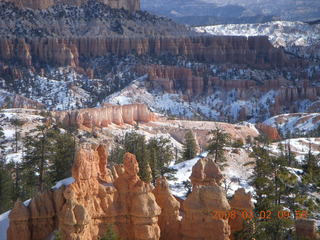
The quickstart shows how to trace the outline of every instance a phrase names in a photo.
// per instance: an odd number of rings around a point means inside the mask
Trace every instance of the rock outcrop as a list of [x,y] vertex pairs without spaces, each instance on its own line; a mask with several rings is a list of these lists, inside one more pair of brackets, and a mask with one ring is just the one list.
[[217,183],[221,181],[222,177],[218,166],[210,159],[205,159],[204,162],[201,158],[193,169],[192,174],[190,178],[193,184],[193,189],[183,204],[184,217],[183,217],[181,225],[181,232],[183,240],[199,239],[204,240],[229,240],[230,233],[230,227],[226,218],[214,217],[216,216],[215,212],[218,211],[226,212],[230,210],[230,206],[225,193]]
[[119,195],[117,207],[119,207],[119,222],[118,226],[127,233],[127,236],[122,238],[127,239],[125,238],[140,240],[156,240],[160,238],[160,229],[158,225],[158,217],[161,213],[161,209],[157,204],[154,196],[152,193],[152,185],[142,182],[138,176],[139,167],[135,156],[127,152],[124,157],[124,162],[123,167],[118,166],[117,171],[118,177],[115,181],[114,185],[118,189]]
[[[253,212],[254,206],[252,201],[252,197],[250,193],[246,193],[245,189],[242,188],[237,190],[232,198],[229,203],[230,203],[231,210],[232,210],[236,212],[236,217],[234,218],[229,218],[229,222],[231,229],[231,234],[232,232],[231,239],[233,240],[237,239],[239,240],[241,239],[235,238],[234,233],[244,230],[245,227],[244,222],[246,218],[249,220],[253,217]],[[254,230],[253,226],[252,228],[252,232]],[[246,230],[250,231],[250,228]],[[246,240],[248,239],[244,239],[242,240]]]
[[82,109],[69,111],[61,111],[52,113],[59,123],[65,126],[76,126],[79,128],[91,129],[95,127],[107,127],[111,124],[121,125],[125,124],[129,124],[133,125],[137,122],[149,122],[155,120],[155,115],[150,111],[146,105],[142,104],[131,104],[129,105],[107,105],[103,107],[99,108]]
[[158,223],[161,231],[161,240],[177,239],[181,239],[180,232],[180,222],[179,218],[180,210],[180,204],[178,200],[170,193],[169,186],[164,176],[163,178],[159,178],[156,182],[156,187],[153,191],[156,199],[157,204],[161,207],[161,213],[159,217]]
[[[36,0],[1,0],[3,1],[10,2],[14,3],[17,7],[24,8],[28,8],[36,10],[43,10],[60,3],[71,5],[79,5],[84,4],[90,0]],[[140,10],[140,0],[96,0],[111,7],[112,8],[120,9],[122,8],[133,12],[134,11]]]
[[141,181],[138,175],[139,169],[135,156],[129,153],[125,154],[124,159],[124,164],[118,166],[114,177],[106,167],[107,161],[107,155],[104,146],[85,145],[78,150],[76,156],[72,171],[74,182],[67,186],[59,189],[45,192],[40,194],[31,200],[30,204],[26,207],[21,202],[17,202],[9,217],[10,221],[10,226],[8,230],[8,240],[14,240],[18,239],[27,240],[42,240],[47,238],[51,235],[53,231],[58,230],[61,234],[62,239],[67,240],[84,239],[82,240],[97,239],[103,236],[111,225],[117,231],[122,239],[143,240],[158,240],[160,237],[160,229],[158,225],[158,220],[161,210],[157,203],[153,194],[151,185]]
[[[69,38],[20,38],[16,39],[12,38],[0,38],[0,59],[4,60],[19,59],[24,65],[29,65],[35,61],[63,66],[70,65],[78,65],[79,61],[79,56],[91,58],[113,54],[120,56],[124,56],[134,52],[138,55],[148,55],[159,56],[167,54],[184,56],[191,60],[220,64],[225,63],[250,65],[254,67],[267,68],[279,67],[278,68],[302,65],[301,61],[290,59],[284,53],[282,49],[274,48],[269,42],[267,37],[240,37],[220,36],[172,37],[132,38],[120,37],[116,38],[104,37],[74,37],[70,36]],[[196,84],[198,79],[190,79],[189,84]]]
[[58,226],[58,221],[57,219],[59,210],[64,202],[61,190],[55,191],[50,191],[46,191],[40,194],[31,200],[28,206],[25,205],[18,201],[15,205],[9,216],[10,222],[10,226],[7,232],[7,239],[10,240],[20,239],[27,240],[42,240],[48,238],[52,233]]
[[[240,79],[236,80],[225,80],[211,75],[210,70],[204,67],[197,69],[191,69],[182,67],[158,65],[148,65],[146,66],[137,66],[136,70],[139,75],[148,74],[149,85],[152,89],[159,88],[168,93],[176,93],[180,91],[189,96],[196,96],[200,94],[211,94],[216,90],[222,90],[227,91],[236,90],[235,95],[236,98],[245,100],[252,96],[253,89],[256,92],[265,93],[271,90],[279,91],[278,92],[275,105],[285,105],[289,107],[292,102],[301,99],[315,100],[320,94],[320,88],[315,86],[311,86],[307,80],[302,84],[298,86],[290,86],[293,84],[289,81],[281,78],[264,81],[263,83],[252,80],[244,80]],[[230,61],[231,64],[234,61]],[[277,110],[275,106],[275,111]]]
[[182,238],[184,240],[196,239],[198,240],[202,239],[209,240],[229,240],[230,233],[230,227],[227,219],[219,218],[215,219],[211,213],[217,211],[226,211],[231,210],[225,194],[221,188],[215,183],[210,186],[198,186],[194,188],[192,192],[184,202],[184,212],[185,216],[182,220],[181,226]]
[[260,123],[258,124],[256,124],[256,128],[266,137],[270,140],[273,141],[281,140],[281,137],[277,128],[264,124]]
[[223,176],[219,168],[215,162],[210,158],[202,158],[194,165],[192,169],[192,173],[190,177],[191,182],[194,187],[197,186],[210,186],[215,184],[216,182],[219,186],[221,184],[223,177]]
[[18,201],[17,201],[9,215],[10,225],[7,231],[7,239],[10,240],[18,239],[25,240],[30,240],[31,238],[31,233],[29,227],[29,222],[30,214],[29,210],[22,202]]
[[320,239],[320,235],[318,234],[317,233],[317,227],[316,222],[315,220],[307,219],[298,219],[300,220],[296,220],[295,225],[296,233],[297,237],[300,237],[304,239],[310,239],[315,240]]

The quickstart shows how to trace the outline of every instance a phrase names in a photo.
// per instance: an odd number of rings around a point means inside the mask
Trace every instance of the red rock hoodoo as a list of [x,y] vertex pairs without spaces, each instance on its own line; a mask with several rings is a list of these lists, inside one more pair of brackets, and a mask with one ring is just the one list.
[[193,184],[193,189],[183,204],[183,210],[185,215],[182,220],[181,227],[182,239],[185,240],[195,239],[216,240],[230,240],[230,227],[227,219],[219,218],[215,218],[213,213],[216,211],[226,211],[230,210],[230,206],[227,200],[226,195],[222,189],[217,183],[222,180],[222,176],[218,166],[214,163],[212,159],[200,159],[196,165],[193,168],[192,174],[190,178]]
[[317,233],[317,229],[316,222],[315,220],[305,219],[298,219],[300,220],[296,220],[295,226],[296,232],[297,237],[301,237],[302,238],[316,240],[316,239],[320,239],[320,235],[318,234]]
[[105,235],[111,225],[122,239],[135,240],[192,240],[229,240],[232,229],[241,229],[241,223],[231,223],[231,231],[227,218],[214,218],[212,211],[227,211],[233,209],[251,208],[250,197],[241,190],[237,191],[229,206],[225,193],[218,184],[222,177],[219,169],[211,159],[201,159],[193,169],[191,180],[194,184],[193,190],[183,203],[183,209],[181,209],[180,204],[170,192],[166,178],[158,178],[154,189],[151,184],[143,182],[138,176],[139,166],[135,156],[129,153],[124,154],[123,164],[115,166],[112,173],[106,168],[107,160],[107,154],[105,146],[88,144],[81,147],[77,152],[72,170],[73,181],[70,185],[44,192],[31,200],[28,206],[24,206],[21,202],[17,202],[14,208],[9,215],[10,225],[7,232],[9,240],[42,240],[47,238],[55,231],[59,231],[63,240],[86,240],[97,239]]
[[157,203],[161,208],[161,213],[159,217],[158,223],[161,231],[161,240],[177,239],[181,239],[180,232],[180,222],[179,217],[180,203],[176,199],[170,192],[168,184],[165,178],[159,178],[156,182],[156,187],[153,191],[156,198]]
[[73,240],[80,239],[87,240],[96,239],[103,236],[111,224],[123,239],[144,240],[156,240],[160,238],[160,230],[158,224],[158,217],[161,213],[161,209],[157,204],[153,194],[151,185],[141,181],[137,174],[139,170],[137,161],[134,155],[127,153],[124,158],[124,164],[117,167],[116,179],[114,181],[112,173],[105,167],[107,162],[105,148],[102,146],[88,146],[83,147],[77,152],[74,165],[72,170],[72,174],[75,181],[68,186],[59,189],[46,192],[39,195],[31,200],[30,204],[26,207],[19,202],[15,206],[10,215],[10,226],[8,230],[8,239],[11,240],[21,239],[26,240],[37,239],[42,240],[51,235],[54,230],[59,230],[63,239],[68,240]]

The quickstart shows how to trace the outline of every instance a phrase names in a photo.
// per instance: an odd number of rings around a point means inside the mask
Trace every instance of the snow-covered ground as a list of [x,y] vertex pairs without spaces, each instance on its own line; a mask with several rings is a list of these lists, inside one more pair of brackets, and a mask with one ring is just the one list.
[[[22,144],[23,138],[26,134],[28,132],[33,129],[38,125],[42,125],[45,118],[40,115],[40,111],[28,109],[2,109],[0,112],[0,127],[2,127],[4,134],[4,138],[0,140],[0,141],[4,143],[4,154],[6,162],[21,162],[23,155],[22,148]],[[22,124],[22,126],[15,127],[12,120],[19,120]],[[18,138],[17,144],[18,148],[16,150],[16,133]]]
[[[145,86],[144,78],[137,81],[135,81],[122,90],[113,94],[106,98],[103,102],[118,104],[143,103],[149,106],[153,111],[171,116],[187,119],[196,118],[208,119],[218,121],[238,121],[243,110],[250,115],[250,122],[257,122],[273,116],[269,109],[274,105],[276,96],[280,93],[276,90],[272,90],[265,92],[261,92],[256,89],[251,89],[251,97],[246,98],[246,99],[238,97],[239,92],[235,89],[229,91],[217,90],[212,94],[200,96],[193,98],[192,101],[186,101],[183,94],[175,94],[152,91],[148,90]],[[296,104],[302,112],[306,110],[312,105],[312,102],[297,101]]]
[[[253,166],[244,166],[244,164],[252,160],[249,158],[248,154],[245,150],[241,149],[236,150],[231,148],[226,153],[227,162],[228,166],[223,170],[223,172],[225,179],[222,184],[222,186],[228,195],[228,196],[232,196],[236,190],[240,188],[244,188],[248,191],[253,192],[253,188],[249,185],[249,178],[252,174],[252,170]],[[198,160],[207,156],[208,152],[204,152],[193,159],[186,161],[182,162],[172,166],[172,168],[177,170],[175,177],[176,177],[176,180],[170,180],[169,184],[172,194],[185,200],[188,189],[184,186],[183,182],[188,181],[191,175],[192,171],[192,167],[196,164]]]
[[[316,24],[312,25],[305,23],[301,22],[279,21],[272,22],[252,24],[230,24],[222,25],[206,26],[196,27],[195,30],[199,32],[206,33],[214,35],[225,35],[250,36],[262,36],[260,35],[268,36],[272,44],[276,47],[285,47],[289,51],[293,52],[296,50],[291,47],[302,47],[319,46],[320,42],[320,24]],[[320,51],[315,49],[316,51],[316,56],[320,57]]]
[[317,129],[320,125],[320,113],[293,113],[291,114],[284,114],[275,116],[264,121],[264,124],[280,129],[281,133],[286,135],[287,134],[307,134]]
[[296,156],[296,160],[301,163],[303,162],[305,157],[308,153],[310,149],[313,155],[317,155],[320,154],[320,138],[291,138],[293,139],[288,139],[278,142],[272,143],[270,147],[270,149],[275,155],[279,155],[280,153],[279,144],[280,144],[284,147],[290,145],[291,150],[295,155]]
[[272,44],[277,47],[282,46],[282,47],[293,46],[309,46],[314,44],[320,41],[320,24],[311,25],[306,23],[301,22],[279,21],[272,22],[251,24],[231,24],[221,25],[207,26],[195,27],[196,31],[201,32],[207,33],[215,35],[225,35],[250,36],[262,36],[260,35],[268,36]]

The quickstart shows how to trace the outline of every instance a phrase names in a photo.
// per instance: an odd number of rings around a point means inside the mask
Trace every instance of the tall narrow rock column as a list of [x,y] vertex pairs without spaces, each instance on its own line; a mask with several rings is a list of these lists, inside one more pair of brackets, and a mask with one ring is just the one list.
[[183,217],[181,231],[183,240],[229,240],[230,232],[230,227],[226,218],[220,218],[214,213],[218,211],[222,212],[226,212],[230,210],[230,206],[227,200],[225,192],[222,189],[217,183],[221,181],[222,177],[220,170],[213,160],[208,158],[204,159],[200,159],[197,164],[193,167],[192,172],[191,179],[193,186],[193,190],[183,204],[185,217]]
[[161,230],[161,240],[177,240],[181,239],[180,232],[180,222],[179,217],[180,203],[176,199],[170,192],[168,183],[165,177],[156,179],[156,187],[153,191],[156,198],[157,203],[161,208],[161,214],[159,217],[158,223]]

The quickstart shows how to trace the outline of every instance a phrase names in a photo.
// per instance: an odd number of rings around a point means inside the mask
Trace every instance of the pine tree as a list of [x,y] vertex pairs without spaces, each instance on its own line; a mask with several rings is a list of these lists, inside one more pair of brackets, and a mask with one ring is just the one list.
[[50,150],[51,154],[51,158],[49,159],[50,163],[49,172],[52,183],[71,176],[71,171],[75,153],[75,143],[74,139],[72,135],[66,132],[62,132],[57,128],[53,128],[50,138],[51,146]]
[[217,128],[209,132],[209,134],[211,137],[208,142],[208,145],[207,150],[208,148],[210,154],[213,155],[213,158],[215,162],[220,164],[221,167],[225,166],[224,162],[226,162],[226,159],[224,155],[225,147],[230,144],[230,135],[223,130],[221,129]]
[[24,140],[25,150],[25,156],[22,162],[22,166],[24,174],[25,174],[26,182],[29,186],[37,186],[37,189],[31,189],[31,194],[33,194],[36,190],[41,192],[45,190],[47,179],[45,179],[49,177],[48,172],[49,164],[49,160],[51,156],[51,144],[49,136],[48,138],[50,127],[45,125],[41,125],[43,126],[38,126],[34,129],[26,136]]
[[174,158],[174,151],[172,145],[170,144],[170,140],[162,137],[159,138],[151,138],[148,142],[147,148],[149,153],[150,165],[152,172],[153,181],[157,180],[156,179],[156,178],[166,176],[168,180],[169,179],[174,179],[174,173],[177,171],[168,167],[173,160]]
[[47,188],[49,188],[57,181],[70,176],[70,171],[74,156],[75,146],[75,142],[73,138],[69,133],[60,131],[60,129],[55,126],[49,125],[43,125],[37,127],[29,132],[24,139],[24,144],[25,148],[24,155],[21,166],[21,171],[20,176],[24,183],[24,195],[31,197],[38,191],[42,192]]
[[285,238],[289,234],[288,230],[293,226],[292,218],[285,219],[281,219],[276,215],[279,211],[283,211],[288,208],[291,210],[291,214],[294,215],[295,211],[301,206],[301,200],[302,196],[300,192],[298,178],[290,171],[288,158],[283,150],[283,146],[279,145],[280,155],[278,156],[271,155],[268,146],[257,146],[253,147],[253,153],[250,155],[256,159],[253,174],[251,177],[251,183],[255,190],[256,207],[255,210],[258,215],[262,211],[271,211],[272,215],[270,219],[262,219],[257,222],[257,239],[261,239],[280,240]]
[[185,135],[185,138],[183,146],[183,152],[182,156],[183,160],[188,160],[194,158],[197,154],[197,144],[193,133],[190,129]]
[[[152,138],[147,142],[144,136],[135,132],[126,133],[124,137],[119,137],[115,138],[115,147],[111,151],[109,157],[110,162],[115,163],[122,163],[123,156],[126,152],[130,152],[136,156],[139,166],[139,175],[143,181],[149,182],[152,181],[154,182],[157,177],[166,175],[166,178],[173,179],[173,175],[176,170],[169,168],[169,164],[172,162],[174,157],[173,148],[168,139],[162,137],[158,138]],[[150,168],[151,170],[151,178],[150,175]]]
[[15,130],[15,152],[18,152],[18,147],[19,143],[18,145],[20,139],[20,135],[21,127],[23,126],[24,122],[18,119],[13,119],[12,121],[11,119],[11,124],[14,126]]
[[0,161],[0,206],[0,213],[1,213],[11,208],[12,206],[13,201],[12,200],[13,197],[12,188],[13,185],[12,178],[9,171],[6,168],[4,162]]
[[303,167],[303,182],[306,184],[311,184],[312,186],[320,188],[320,155],[316,156],[312,154],[311,144],[310,143],[308,153],[305,157],[304,163],[302,167]]

